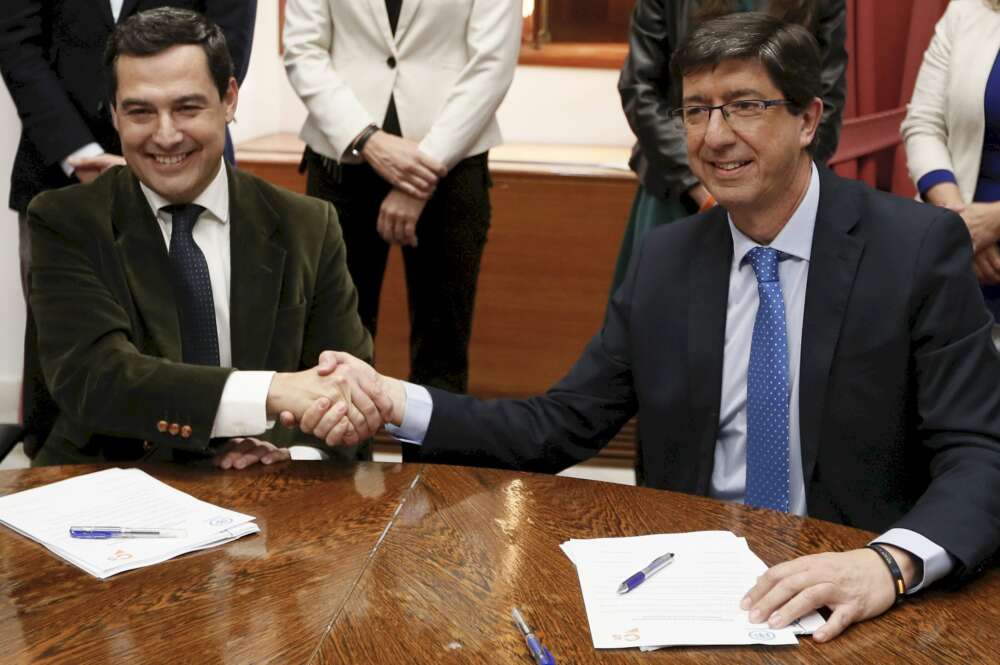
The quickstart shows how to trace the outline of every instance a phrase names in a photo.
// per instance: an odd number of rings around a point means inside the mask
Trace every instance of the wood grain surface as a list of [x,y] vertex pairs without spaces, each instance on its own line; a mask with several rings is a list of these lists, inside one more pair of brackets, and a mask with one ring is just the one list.
[[[297,461],[243,473],[144,466],[152,475],[199,498],[258,516],[261,534],[101,581],[51,555],[40,546],[8,530],[0,530],[0,663],[530,663],[525,647],[510,618],[510,608],[518,605],[559,663],[859,663],[873,658],[890,663],[997,663],[994,644],[1000,613],[994,600],[1000,591],[1000,574],[994,567],[962,589],[928,589],[883,616],[853,627],[833,642],[820,646],[805,638],[798,647],[732,647],[674,648],[654,652],[593,650],[575,569],[558,547],[566,539],[727,528],[748,539],[752,549],[770,565],[798,555],[862,546],[871,534],[842,526],[674,493],[555,476],[430,465],[363,464],[353,467]],[[0,472],[0,495],[98,469],[84,466]]]

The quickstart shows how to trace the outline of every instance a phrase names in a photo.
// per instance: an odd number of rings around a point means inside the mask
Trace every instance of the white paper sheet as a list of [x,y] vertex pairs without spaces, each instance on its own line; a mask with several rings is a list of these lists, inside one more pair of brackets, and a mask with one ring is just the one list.
[[[751,552],[745,540],[729,532],[714,531],[677,534],[659,534],[639,537],[566,541],[561,547],[576,565],[595,648],[645,647],[654,648],[662,646],[759,644],[782,645],[797,644],[796,633],[802,629],[794,626],[778,630],[749,622],[747,611],[739,609],[739,602],[767,566]],[[627,594],[617,595],[617,587],[621,582],[667,551],[676,554],[673,563]],[[816,613],[805,621],[812,627],[822,626],[822,618]]]
[[[219,545],[259,531],[252,517],[204,502],[159,481],[141,470],[112,468],[35,488],[0,498],[0,522],[43,545],[60,557],[100,578],[105,578],[120,572],[161,562],[185,553]],[[69,527],[88,525],[183,529],[187,537],[91,540],[70,538]]]

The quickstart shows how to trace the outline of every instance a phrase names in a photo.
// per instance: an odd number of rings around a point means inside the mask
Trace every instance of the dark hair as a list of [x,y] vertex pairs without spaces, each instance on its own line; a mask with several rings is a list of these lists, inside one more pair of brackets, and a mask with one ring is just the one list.
[[[725,15],[699,24],[682,41],[673,55],[671,65],[679,81],[684,75],[707,69],[713,69],[723,62],[731,60],[754,60],[760,62],[785,99],[792,103],[786,107],[794,114],[801,113],[813,99],[822,95],[820,51],[816,41],[807,29],[798,24],[786,22],[768,14],[756,12],[746,12]],[[816,136],[809,148],[811,153],[816,141]]]
[[223,32],[214,22],[194,11],[170,7],[164,7],[144,11],[133,15],[117,26],[109,38],[104,52],[104,63],[107,79],[108,96],[111,104],[115,104],[118,83],[116,67],[118,56],[152,56],[178,45],[199,45],[205,53],[210,73],[221,99],[225,97],[234,68]]

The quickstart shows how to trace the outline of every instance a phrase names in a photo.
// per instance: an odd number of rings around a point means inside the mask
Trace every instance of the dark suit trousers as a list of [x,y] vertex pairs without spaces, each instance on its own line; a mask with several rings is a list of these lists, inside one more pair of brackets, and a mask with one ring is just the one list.
[[[403,247],[410,325],[411,381],[455,392],[466,392],[468,385],[468,350],[477,281],[490,220],[489,188],[491,184],[486,152],[460,161],[439,183],[434,194],[425,207],[416,227],[418,247]],[[379,209],[391,187],[367,164],[324,167],[318,155],[307,149],[305,160],[308,168],[307,193],[332,202],[337,210],[347,250],[347,265],[359,293],[358,309],[362,321],[374,338],[378,324],[379,298],[390,246],[379,236],[376,226]]]

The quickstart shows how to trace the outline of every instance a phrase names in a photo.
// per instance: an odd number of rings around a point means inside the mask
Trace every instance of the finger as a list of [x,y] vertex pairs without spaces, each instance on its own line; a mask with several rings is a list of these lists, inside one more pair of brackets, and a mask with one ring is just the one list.
[[845,629],[856,621],[856,615],[854,611],[846,605],[835,609],[830,617],[823,626],[813,633],[813,639],[820,643],[829,641],[842,633]]
[[293,413],[289,411],[282,411],[279,415],[279,421],[282,426],[288,428],[295,428],[297,425],[297,420]]
[[289,450],[286,448],[281,448],[273,447],[261,457],[261,462],[266,465],[268,465],[279,462],[290,460],[291,456]]
[[437,184],[439,177],[437,173],[434,169],[423,163],[418,154],[417,160],[410,163],[406,166],[402,179],[403,186],[407,185],[419,188],[421,182],[430,183],[432,186]]
[[343,418],[333,426],[324,438],[325,443],[329,446],[335,446],[345,442],[344,439],[345,433],[349,430],[350,426],[349,421],[345,418]]
[[414,222],[405,224],[404,227],[404,243],[415,248],[417,245],[417,240],[415,230],[417,225],[415,221]]
[[382,420],[378,409],[372,399],[368,391],[368,387],[363,388],[356,382],[351,391],[352,401],[357,411],[363,419],[363,427],[359,427],[355,424],[358,435],[362,438],[367,439],[374,435],[382,425]]
[[[811,587],[816,581],[813,574],[808,572],[802,572],[786,576],[777,581],[758,601],[753,604],[749,617],[751,622],[758,623],[771,620],[781,607],[800,594],[803,590]],[[795,616],[791,620],[799,618]]]
[[335,370],[338,364],[338,359],[336,353],[328,350],[321,353],[318,359],[316,370],[322,376],[330,374]]
[[248,439],[244,438],[233,438],[228,441],[220,450],[215,459],[215,463],[218,468],[227,469],[231,469],[244,451],[252,447],[254,443]]
[[806,557],[802,557],[778,564],[770,568],[758,578],[754,586],[747,593],[741,601],[740,605],[741,609],[748,610],[753,606],[770,591],[772,587],[785,577],[801,572],[805,567],[802,562]]
[[258,463],[262,454],[261,450],[257,447],[255,447],[251,450],[244,453],[234,461],[233,465],[235,469],[241,470]]
[[[310,434],[314,434],[317,426],[330,410],[335,406],[333,401],[325,397],[321,397],[313,402],[303,413],[299,423],[299,428],[303,433]],[[342,406],[338,403],[336,406]]]
[[443,177],[447,174],[447,170],[444,164],[429,156],[421,152],[417,152],[417,158],[420,164],[432,171],[438,177]]
[[814,610],[827,606],[832,606],[841,596],[840,589],[830,582],[821,582],[814,584],[808,585],[786,602],[775,608],[766,617],[769,627],[776,629],[785,627],[792,622]]
[[383,204],[379,211],[376,227],[379,234],[383,239],[386,242],[391,244],[391,229],[386,209]]
[[419,174],[411,174],[402,184],[401,189],[408,195],[426,200],[432,193],[436,185],[436,176],[429,179],[423,177]]
[[334,406],[325,413],[316,425],[312,432],[313,436],[323,440],[328,436],[330,431],[341,421],[347,419],[347,404],[343,401],[338,401]]

